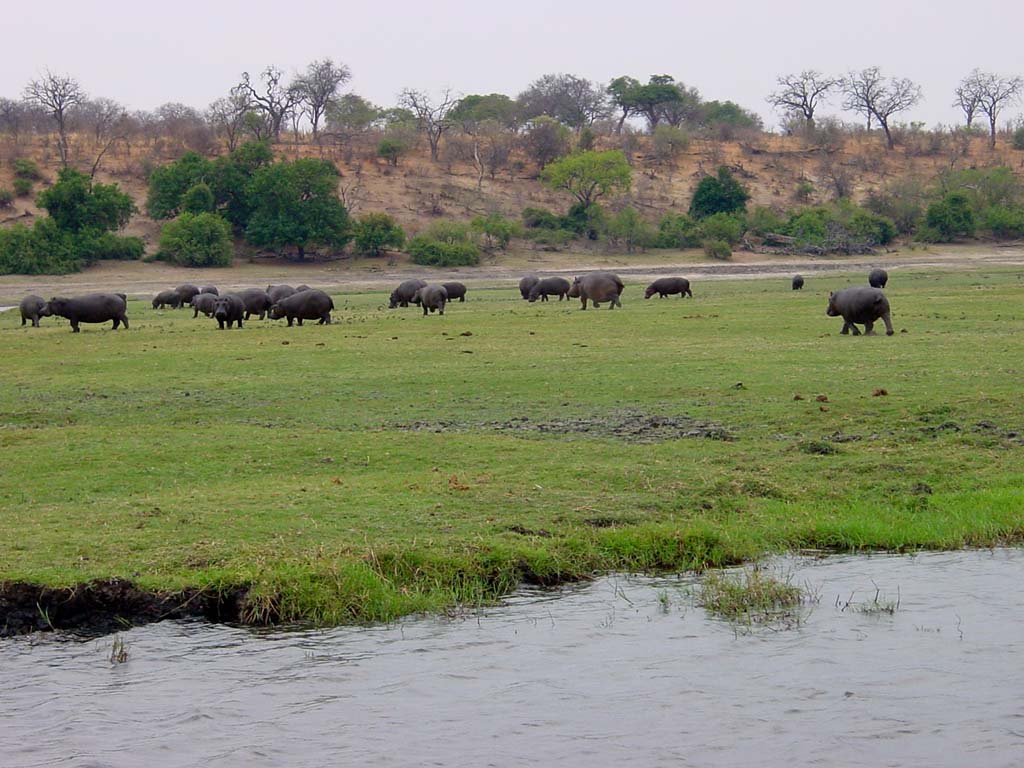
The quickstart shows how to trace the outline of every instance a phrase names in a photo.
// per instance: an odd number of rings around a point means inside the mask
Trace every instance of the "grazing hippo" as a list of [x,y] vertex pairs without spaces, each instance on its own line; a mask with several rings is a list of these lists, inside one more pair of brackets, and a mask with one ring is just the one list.
[[203,286],[200,290],[200,294],[209,294],[215,296],[219,296],[219,291],[214,285]]
[[258,315],[259,319],[263,320],[273,302],[264,290],[256,288],[251,288],[240,291],[235,294],[241,298],[245,306],[245,320],[249,320],[251,315]]
[[446,291],[447,291],[448,301],[452,302],[457,298],[460,302],[464,302],[467,289],[465,285],[459,282],[447,282],[442,284]]
[[851,330],[854,336],[861,334],[854,324],[863,324],[865,328],[865,335],[874,335],[873,324],[880,319],[885,323],[887,335],[892,336],[894,332],[891,322],[889,302],[880,289],[869,287],[851,287],[830,294],[826,314],[831,317],[842,316],[845,322],[840,334],[848,334]]
[[797,275],[792,278],[792,290],[801,290],[804,286],[804,279],[801,275]]
[[299,293],[311,290],[311,288],[307,285],[303,284],[295,287],[295,293]]
[[113,320],[112,328],[116,330],[122,322],[126,330],[129,326],[126,314],[126,302],[121,294],[99,293],[73,298],[54,297],[47,303],[47,310],[49,314],[60,316],[69,320],[74,333],[80,332],[79,323],[101,323]]
[[580,298],[582,304],[581,309],[586,310],[588,299],[593,302],[595,308],[599,307],[601,302],[610,302],[609,309],[613,309],[617,306],[621,307],[620,296],[624,286],[620,278],[614,273],[599,271],[575,278],[568,294],[571,298]]
[[183,304],[180,294],[173,290],[169,290],[158,293],[152,300],[152,305],[153,309],[163,308],[165,306],[169,306],[174,309],[179,308]]
[[538,283],[540,278],[536,275],[531,274],[523,277],[519,283],[519,290],[521,295],[524,300],[528,300],[532,288]]
[[266,291],[267,295],[270,297],[271,303],[275,303],[296,293],[296,289],[287,285],[268,285]]
[[175,288],[175,292],[180,296],[181,302],[179,306],[183,306],[188,304],[194,296],[200,293],[200,289],[196,286],[191,284],[185,284]]
[[871,287],[881,289],[886,287],[888,276],[887,272],[884,269],[876,268],[871,270],[868,277],[868,282]]
[[422,306],[424,317],[430,312],[437,310],[440,315],[444,314],[445,305],[448,300],[448,295],[446,290],[443,285],[425,285],[417,290],[416,294],[413,301]]
[[194,318],[196,318],[201,311],[207,317],[212,317],[215,305],[218,295],[203,293],[195,295],[189,305],[194,308]]
[[20,302],[19,307],[23,327],[26,324],[26,320],[31,320],[32,327],[39,327],[39,319],[42,317],[51,316],[51,312],[46,301],[37,295],[28,295]]
[[557,295],[560,302],[564,298],[568,301],[568,295],[571,285],[565,278],[557,277],[549,277],[540,279],[529,289],[527,300],[532,303],[539,300],[546,302],[549,295]]
[[415,300],[418,291],[427,285],[426,281],[419,279],[413,279],[402,282],[391,294],[389,300],[389,308],[406,307]]
[[331,318],[330,312],[334,309],[334,304],[329,295],[322,291],[310,289],[284,298],[273,304],[270,309],[270,319],[276,319],[287,318],[289,327],[293,326],[293,320],[298,319],[298,325],[302,325],[304,319],[318,319],[320,324],[331,324]]
[[243,326],[243,316],[248,319],[246,304],[241,295],[237,294],[227,294],[215,298],[212,316],[218,323],[219,329],[223,330],[226,324],[228,329],[232,329],[232,323],[236,323],[240,330]]
[[656,293],[662,298],[674,294],[678,294],[682,298],[687,295],[692,298],[692,293],[688,279],[677,277],[666,277],[657,279],[646,288],[644,298],[648,299]]

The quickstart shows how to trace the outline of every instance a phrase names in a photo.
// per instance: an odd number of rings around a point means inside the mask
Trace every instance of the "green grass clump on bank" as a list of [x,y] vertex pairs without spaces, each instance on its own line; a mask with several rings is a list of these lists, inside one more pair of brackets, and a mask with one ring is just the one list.
[[490,600],[524,581],[550,585],[613,569],[691,569],[740,563],[769,552],[813,548],[849,551],[984,546],[1024,539],[1024,417],[1019,406],[1024,340],[1024,283],[1019,272],[993,270],[980,273],[895,272],[888,288],[897,336],[839,337],[840,320],[825,317],[826,292],[866,278],[811,278],[803,292],[789,291],[788,279],[694,283],[695,299],[643,300],[641,285],[627,286],[621,311],[579,311],[577,302],[528,305],[514,289],[472,292],[442,317],[382,308],[382,294],[335,295],[335,325],[295,327],[253,320],[242,330],[218,332],[213,321],[132,301],[128,333],[89,325],[73,336],[64,320],[44,319],[42,329],[21,328],[15,312],[0,314],[0,353],[6,365],[0,396],[0,444],[4,458],[0,497],[0,578],[60,586],[116,576],[153,590],[249,588],[245,618],[329,622],[376,620]]

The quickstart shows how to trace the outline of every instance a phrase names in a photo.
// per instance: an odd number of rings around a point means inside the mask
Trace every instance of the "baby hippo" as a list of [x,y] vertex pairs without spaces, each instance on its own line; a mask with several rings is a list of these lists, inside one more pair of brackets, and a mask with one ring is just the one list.
[[271,319],[287,318],[289,327],[293,326],[293,321],[297,319],[299,327],[303,324],[304,319],[318,319],[320,324],[331,324],[331,312],[334,308],[333,302],[329,295],[318,289],[309,289],[283,298],[273,304],[270,309],[270,315]]
[[437,310],[439,315],[443,315],[446,302],[448,301],[448,295],[446,290],[443,285],[426,285],[417,290],[416,294],[413,299],[414,303],[418,303],[422,306],[424,317],[430,312]]
[[190,303],[194,310],[194,317],[195,319],[201,311],[207,317],[212,317],[218,295],[206,293],[201,293],[194,296]]
[[660,298],[664,298],[669,295],[679,294],[680,298],[687,296],[693,296],[688,279],[678,277],[667,277],[657,279],[648,286],[645,291],[644,298],[649,300],[656,292]]
[[182,301],[180,294],[176,291],[172,290],[168,290],[159,293],[153,298],[152,303],[153,309],[163,308],[165,306],[169,306],[174,309],[180,308]]
[[845,321],[840,334],[847,334],[852,331],[853,336],[860,335],[860,331],[856,328],[855,323],[865,325],[865,335],[874,335],[873,324],[881,318],[886,327],[886,334],[890,336],[895,334],[891,323],[889,302],[880,289],[868,287],[850,287],[830,294],[826,314],[831,317],[842,316]]
[[22,327],[26,324],[26,320],[30,320],[32,327],[39,327],[39,318],[50,316],[52,314],[46,301],[40,297],[35,295],[30,295],[21,300],[19,307]]

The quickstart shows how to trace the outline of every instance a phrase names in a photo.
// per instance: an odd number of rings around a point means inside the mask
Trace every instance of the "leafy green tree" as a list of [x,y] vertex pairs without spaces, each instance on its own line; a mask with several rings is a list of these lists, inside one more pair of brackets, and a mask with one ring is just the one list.
[[397,167],[401,157],[406,154],[408,150],[408,146],[405,142],[398,139],[385,137],[378,142],[377,151],[377,155],[386,160],[390,166]]
[[624,191],[629,189],[631,181],[630,167],[623,153],[618,150],[580,152],[563,158],[548,165],[541,175],[546,184],[552,188],[565,190],[574,196],[580,205],[588,207],[599,198],[615,191]]
[[209,213],[214,211],[215,207],[215,202],[213,194],[209,185],[202,182],[190,188],[183,196],[181,202],[182,211],[195,214],[204,212]]
[[668,212],[662,218],[659,223],[657,241],[660,248],[692,248],[700,245],[700,234],[698,224],[687,214]]
[[705,218],[700,223],[700,230],[703,240],[720,241],[733,245],[739,242],[744,231],[744,224],[740,217],[732,213],[719,212]]
[[58,227],[52,218],[46,217],[37,220],[30,229],[19,222],[9,228],[0,228],[0,274],[64,274],[77,271],[81,268],[81,262],[76,255],[72,236]]
[[299,259],[304,259],[307,248],[327,247],[340,250],[351,238],[350,219],[338,196],[338,173],[333,164],[323,160],[307,158],[289,162],[282,162],[260,168],[253,177],[249,190],[253,211],[246,229],[246,238],[256,246],[278,249],[295,248]]
[[326,115],[328,131],[338,134],[343,137],[349,137],[367,132],[382,116],[381,109],[362,97],[355,94],[346,94],[328,104]]
[[194,152],[188,152],[178,160],[155,169],[150,177],[146,206],[147,215],[155,219],[171,219],[181,211],[182,198],[189,189],[211,178],[212,174],[211,162]]
[[645,248],[656,242],[656,236],[651,226],[646,222],[635,208],[627,207],[608,218],[605,227],[605,234],[609,241],[614,245],[622,247],[628,252],[632,252],[637,248]]
[[119,229],[126,225],[136,208],[131,198],[120,190],[119,185],[94,183],[90,177],[72,168],[63,168],[58,175],[58,180],[54,185],[40,193],[37,199],[39,206],[45,209],[60,229],[74,235],[88,230],[101,233]]
[[237,232],[242,232],[247,225],[252,212],[252,203],[249,196],[249,186],[255,173],[273,161],[273,152],[266,142],[246,142],[225,157],[220,157],[214,162],[210,184],[215,198],[216,208],[233,226]]
[[506,129],[512,129],[517,127],[519,123],[519,108],[517,103],[504,94],[493,93],[485,95],[474,94],[463,97],[452,110],[449,116],[455,122],[465,126],[487,122],[494,122]]
[[389,248],[401,248],[405,241],[405,234],[402,228],[390,215],[383,213],[368,213],[358,219],[354,226],[354,242],[359,253],[373,256],[377,256]]
[[180,266],[197,267],[228,266],[232,263],[233,251],[231,226],[227,221],[213,213],[203,212],[195,214],[186,212],[164,225],[160,237],[160,256]]
[[976,226],[974,214],[967,195],[960,191],[949,193],[941,200],[932,203],[928,208],[926,214],[927,232],[923,233],[925,238],[939,242],[949,242],[961,237],[973,237]]
[[750,196],[748,191],[734,178],[727,167],[723,166],[718,169],[717,176],[705,176],[698,184],[692,198],[689,210],[690,215],[699,219],[718,213],[744,212]]
[[507,248],[512,238],[518,234],[519,228],[516,223],[496,213],[485,216],[477,216],[471,222],[472,229],[481,234],[484,239],[484,247],[488,250],[503,249]]

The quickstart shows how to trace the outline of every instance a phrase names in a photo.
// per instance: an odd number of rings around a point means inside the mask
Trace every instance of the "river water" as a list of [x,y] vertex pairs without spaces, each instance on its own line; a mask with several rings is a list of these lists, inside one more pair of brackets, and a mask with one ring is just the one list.
[[[1024,757],[1024,549],[920,555],[783,559],[770,566],[818,596],[797,625],[745,629],[711,617],[695,604],[696,578],[611,577],[556,592],[522,591],[498,606],[458,617],[416,617],[388,626],[271,633],[192,622],[167,622],[124,632],[128,661],[111,663],[112,637],[77,642],[41,635],[0,642],[0,766],[167,766],[835,766],[1021,766]],[[871,609],[880,606],[900,605],[892,614]]]

